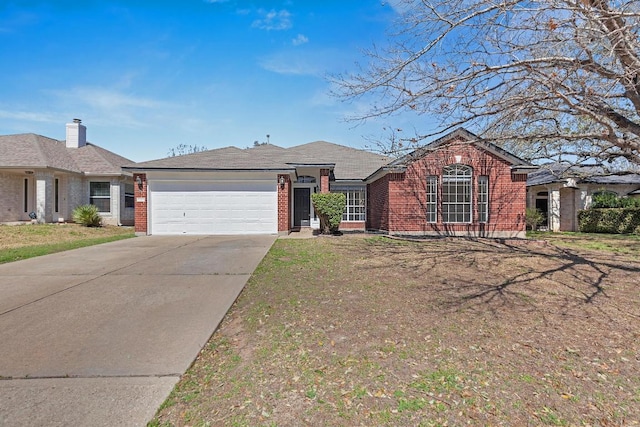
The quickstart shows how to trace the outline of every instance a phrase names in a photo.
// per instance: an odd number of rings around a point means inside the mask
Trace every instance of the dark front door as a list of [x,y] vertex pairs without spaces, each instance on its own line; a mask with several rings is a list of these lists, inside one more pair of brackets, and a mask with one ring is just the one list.
[[301,226],[310,226],[310,188],[294,188],[294,226],[298,227]]
[[543,227],[547,227],[549,226],[548,221],[548,199],[536,199],[536,209],[542,212],[543,217],[543,221],[541,225]]

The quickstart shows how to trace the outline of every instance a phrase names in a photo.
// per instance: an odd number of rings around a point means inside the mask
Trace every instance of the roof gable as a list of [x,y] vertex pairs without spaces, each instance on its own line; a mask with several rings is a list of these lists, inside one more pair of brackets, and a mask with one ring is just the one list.
[[486,140],[481,138],[474,134],[463,128],[458,128],[452,132],[433,141],[424,146],[419,148],[408,154],[397,159],[389,165],[394,166],[404,166],[421,158],[439,149],[440,147],[454,143],[466,143],[474,145],[495,155],[509,163],[513,166],[521,166],[525,168],[535,168],[534,166],[522,159]]

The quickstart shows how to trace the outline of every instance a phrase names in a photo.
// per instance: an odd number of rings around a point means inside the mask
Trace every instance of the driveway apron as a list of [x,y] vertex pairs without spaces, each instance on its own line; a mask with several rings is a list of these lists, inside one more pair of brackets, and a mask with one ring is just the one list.
[[264,236],[153,236],[141,237],[0,265],[0,426],[68,426],[134,426],[145,425],[208,340],[276,238]]

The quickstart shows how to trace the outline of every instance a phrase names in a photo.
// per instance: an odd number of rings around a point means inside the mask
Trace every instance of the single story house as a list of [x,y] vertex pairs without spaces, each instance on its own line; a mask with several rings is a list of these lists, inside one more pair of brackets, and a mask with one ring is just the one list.
[[541,165],[539,170],[530,174],[527,181],[527,206],[541,211],[544,217],[544,222],[540,228],[552,231],[578,231],[578,221],[577,216],[579,211],[590,207],[593,195],[602,192],[609,192],[621,197],[640,197],[640,174],[608,174],[600,168],[593,166],[574,166],[558,164]]
[[78,118],[66,125],[66,142],[34,134],[0,135],[0,223],[11,223],[35,220],[40,223],[72,221],[72,211],[79,205],[92,204],[97,206],[105,223],[116,225],[134,225],[134,187],[131,173],[121,168],[134,162],[86,141],[86,128]]
[[300,227],[318,228],[319,223],[311,202],[313,192],[345,192],[347,202],[341,229],[372,230],[401,235],[449,235],[507,237],[524,237],[527,174],[537,168],[463,129],[459,129],[399,159],[321,141],[285,148],[268,144],[244,149],[229,147],[134,164],[123,168],[133,173],[135,183],[135,229],[138,234],[211,234],[288,233]]

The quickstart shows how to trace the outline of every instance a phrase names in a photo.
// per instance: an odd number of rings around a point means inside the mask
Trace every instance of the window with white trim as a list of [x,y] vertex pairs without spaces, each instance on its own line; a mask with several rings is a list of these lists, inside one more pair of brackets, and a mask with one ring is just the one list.
[[365,221],[366,217],[365,187],[354,186],[352,187],[332,187],[332,192],[339,192],[345,194],[346,200],[345,211],[344,211],[342,220],[346,222],[361,221]]
[[470,223],[472,218],[472,168],[468,166],[459,164],[453,164],[443,168],[442,183],[442,219],[444,223]]
[[438,176],[428,176],[426,184],[426,206],[427,222],[433,223],[437,222],[437,208]]
[[111,211],[110,206],[110,201],[111,197],[110,192],[110,182],[90,182],[90,204],[97,206],[99,212],[107,213]]
[[488,213],[489,195],[488,176],[478,176],[478,193],[477,198],[478,222],[488,222]]

